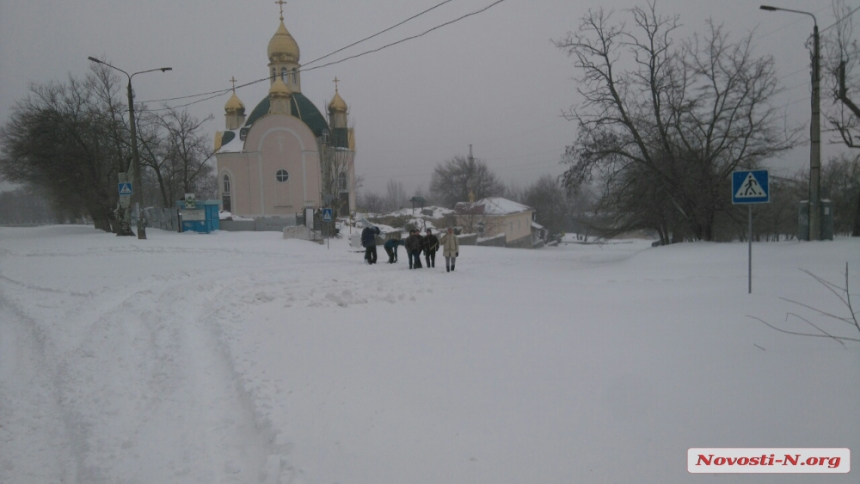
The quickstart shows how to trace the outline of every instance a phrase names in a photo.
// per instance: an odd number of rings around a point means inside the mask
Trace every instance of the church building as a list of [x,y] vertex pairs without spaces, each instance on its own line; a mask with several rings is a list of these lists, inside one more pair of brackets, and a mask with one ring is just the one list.
[[281,5],[280,25],[268,44],[269,94],[246,116],[245,107],[235,92],[235,81],[232,95],[225,105],[225,131],[220,131],[215,135],[216,169],[222,210],[245,217],[277,217],[301,213],[307,208],[333,208],[338,216],[348,216],[355,208],[354,132],[347,124],[348,107],[338,92],[336,77],[334,95],[327,107],[327,119],[302,92],[299,45],[284,26],[283,1]]

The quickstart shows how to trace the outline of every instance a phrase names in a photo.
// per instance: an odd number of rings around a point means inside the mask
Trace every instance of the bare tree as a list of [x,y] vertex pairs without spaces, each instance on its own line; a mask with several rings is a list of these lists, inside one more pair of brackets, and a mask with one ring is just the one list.
[[369,193],[365,194],[360,194],[357,203],[359,209],[368,213],[380,213],[384,211],[386,202],[382,197],[374,193]]
[[860,236],[857,232],[857,214],[860,209],[858,202],[860,198],[860,156],[852,154],[842,154],[841,156],[829,159],[822,167],[821,175],[822,199],[829,199],[832,207],[833,229],[834,234]]
[[398,210],[406,205],[407,195],[402,183],[394,180],[390,179],[386,186],[386,195],[384,199],[384,209],[390,211],[394,211]]
[[762,161],[794,146],[798,130],[784,130],[776,109],[769,104],[778,88],[771,57],[754,57],[751,34],[732,44],[721,26],[710,23],[707,32],[678,43],[674,37],[680,18],[658,15],[653,1],[648,7],[629,10],[634,28],[612,21],[612,14],[601,10],[587,13],[577,30],[556,43],[582,71],[577,90],[586,101],[565,115],[579,125],[577,139],[567,148],[566,159],[571,166],[564,175],[564,184],[572,193],[598,179],[604,184],[599,207],[626,230],[643,225],[660,232],[661,238],[714,240],[717,217],[733,209],[727,194],[732,172],[738,168],[752,168]]
[[349,202],[348,198],[350,191],[356,190],[361,183],[360,179],[355,180],[351,188],[350,174],[352,169],[355,154],[352,136],[353,129],[336,129],[334,130],[346,138],[334,137],[330,140],[323,140],[320,144],[323,176],[322,185],[322,198],[326,206],[333,209],[335,214],[342,216],[348,213]]
[[[844,287],[837,283],[831,282],[807,270],[802,270],[834,295],[847,310],[845,315],[839,315],[835,310],[823,309],[819,306],[814,306],[803,302],[785,298],[781,299],[812,312],[820,319],[827,321],[837,321],[851,328],[851,332],[857,331],[860,337],[860,320],[858,320],[858,312],[854,308],[854,303],[851,299],[849,271],[849,264],[846,262],[844,276]],[[786,314],[785,322],[794,319],[801,321],[813,328],[816,332],[802,332],[783,329],[755,316],[748,316],[779,332],[800,336],[829,338],[845,347],[845,342],[860,342],[860,338],[841,335],[832,329],[826,328],[824,324],[811,321],[812,317],[806,317],[796,312],[790,312]],[[839,327],[846,328],[840,324]]]
[[469,201],[471,196],[476,200],[488,197],[499,196],[505,192],[505,186],[488,167],[486,162],[470,157],[456,156],[446,162],[438,164],[433,173],[431,180],[430,191],[437,200],[446,207],[452,208],[459,202]]
[[143,166],[152,172],[158,184],[162,207],[171,207],[174,201],[182,197],[186,193],[197,193],[212,184],[211,179],[214,168],[208,163],[213,154],[211,138],[200,130],[211,117],[200,120],[192,116],[186,111],[179,111],[172,108],[162,112],[152,110],[142,117],[143,121],[138,128],[142,162]]
[[535,210],[536,222],[544,226],[552,235],[563,231],[570,217],[570,206],[564,189],[557,179],[550,175],[544,175],[524,191],[522,202]]
[[9,123],[0,130],[0,171],[8,180],[45,188],[55,208],[60,206],[73,213],[85,213],[92,217],[97,228],[123,235],[133,235],[127,210],[115,211],[119,197],[117,189],[117,174],[127,171],[130,161],[128,142],[117,94],[120,89],[116,78],[105,71],[104,66],[93,66],[89,75],[82,80],[70,76],[65,83],[34,84],[30,86],[30,95],[14,105]]
[[[824,109],[824,117],[839,136],[836,141],[851,149],[860,149],[860,108],[856,93],[860,87],[860,48],[853,32],[853,23],[849,9],[844,0],[836,0],[833,4],[834,14],[839,20],[829,36],[824,39],[825,56],[822,63],[827,75],[824,80],[830,91],[834,104],[831,109]],[[853,214],[851,232],[854,237],[860,236],[860,182],[855,181],[853,189],[854,202],[849,209]]]

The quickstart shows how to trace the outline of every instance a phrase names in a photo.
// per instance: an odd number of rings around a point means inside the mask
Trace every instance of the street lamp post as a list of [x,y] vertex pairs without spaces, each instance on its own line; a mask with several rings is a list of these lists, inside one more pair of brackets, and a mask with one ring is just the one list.
[[108,63],[90,56],[88,59],[93,62],[104,65],[125,74],[128,78],[127,91],[129,111],[129,124],[131,140],[132,158],[133,168],[132,198],[137,207],[138,213],[137,230],[138,239],[146,239],[145,225],[145,219],[142,208],[143,203],[142,192],[142,172],[139,155],[137,142],[136,121],[134,113],[134,107],[132,83],[132,79],[135,75],[140,74],[157,71],[165,72],[173,69],[170,67],[165,67],[136,72],[131,74]]
[[812,82],[811,116],[810,129],[810,168],[809,191],[809,240],[819,240],[821,235],[820,175],[821,167],[821,153],[820,102],[820,46],[819,31],[815,15],[809,12],[762,5],[759,9],[769,11],[783,11],[811,16],[814,22],[813,39]]

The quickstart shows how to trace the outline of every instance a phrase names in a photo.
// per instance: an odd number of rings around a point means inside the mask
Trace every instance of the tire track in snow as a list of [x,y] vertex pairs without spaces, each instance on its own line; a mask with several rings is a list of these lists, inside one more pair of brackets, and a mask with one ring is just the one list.
[[[140,288],[129,298],[99,317],[99,323],[90,328],[90,336],[76,353],[82,364],[69,365],[67,392],[74,395],[75,407],[90,429],[88,441],[88,459],[105,477],[105,482],[176,482],[229,483],[260,482],[262,468],[271,469],[270,430],[258,426],[253,401],[241,388],[231,361],[221,349],[214,331],[200,312],[213,298],[213,290],[203,282],[215,276],[187,277],[164,287],[159,280]],[[106,382],[87,382],[87,375],[96,373],[105,364],[114,364]],[[168,455],[169,450],[183,448],[181,455]],[[79,385],[90,389],[87,395],[75,390]],[[171,443],[167,446],[160,445],[165,440]]]
[[[219,331],[205,309],[221,289],[205,283],[219,275],[199,272],[165,278],[154,276],[130,286],[100,290],[96,301],[78,300],[66,314],[70,321],[50,321],[40,325],[0,292],[0,314],[16,313],[20,321],[0,320],[0,364],[0,482],[152,483],[157,482],[245,483],[250,482],[290,482],[289,473],[281,475],[286,456],[274,450],[273,431],[245,388],[219,338]],[[16,295],[23,301],[30,301],[34,290],[46,304],[61,304],[68,294],[41,291],[16,284]],[[40,433],[22,425],[10,427],[6,421],[25,422],[62,415],[63,422],[47,422]],[[53,375],[48,382],[36,386],[22,377]],[[54,408],[45,408],[50,396],[36,393],[53,393]],[[23,342],[24,328],[28,325],[32,336]],[[53,361],[38,362],[38,355],[48,355]],[[171,449],[183,448],[181,455],[169,455]],[[61,442],[58,436],[67,427],[71,429]],[[29,459],[19,458],[27,454],[38,454]],[[15,415],[3,408],[19,409]],[[28,371],[18,375],[21,366]],[[19,415],[24,408],[30,415]]]
[[41,482],[73,482],[83,459],[70,435],[66,414],[59,403],[59,390],[51,362],[47,360],[46,338],[36,322],[25,315],[21,308],[8,299],[0,286],[0,381],[0,482],[11,484],[25,484]]

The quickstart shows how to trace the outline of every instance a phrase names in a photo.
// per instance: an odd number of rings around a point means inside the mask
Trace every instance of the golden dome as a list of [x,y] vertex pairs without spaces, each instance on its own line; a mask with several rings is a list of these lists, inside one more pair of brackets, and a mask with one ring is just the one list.
[[336,92],[333,98],[328,107],[330,112],[347,112],[347,105],[344,100],[340,96],[336,89]]
[[269,93],[271,98],[285,98],[290,97],[292,93],[287,85],[278,77],[271,85]]
[[298,63],[300,55],[298,44],[287,30],[282,19],[276,32],[268,44],[268,57],[271,62],[293,62]]
[[241,101],[236,95],[234,91],[232,95],[226,104],[224,108],[226,112],[243,112],[245,108],[244,104]]

